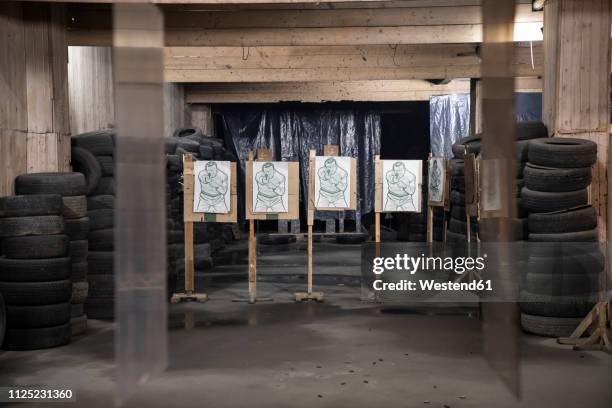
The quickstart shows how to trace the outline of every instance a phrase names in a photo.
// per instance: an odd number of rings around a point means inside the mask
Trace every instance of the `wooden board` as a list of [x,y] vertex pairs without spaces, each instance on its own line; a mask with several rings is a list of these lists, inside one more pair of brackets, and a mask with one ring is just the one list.
[[263,220],[292,220],[299,219],[299,162],[288,162],[288,187],[289,191],[288,204],[288,212],[275,214],[269,213],[253,213],[253,196],[252,192],[253,186],[252,178],[253,174],[253,161],[246,161],[246,181],[245,179],[246,188],[245,192],[246,198],[246,202],[245,215],[246,219]]
[[237,222],[237,167],[235,162],[230,163],[231,169],[230,212],[226,214],[193,213],[194,187],[194,163],[191,157],[186,155],[184,159],[184,222],[216,222],[233,223]]
[[[284,46],[238,47],[167,47],[165,53],[165,80],[172,82],[278,82],[321,81],[399,80],[439,78],[476,78],[481,76],[481,61],[475,44],[441,44],[411,45],[393,44],[389,45]],[[530,47],[523,44],[515,44],[516,51],[515,76],[536,76],[542,75],[542,45],[536,42],[533,46],[533,61]]]
[[478,216],[478,183],[476,159],[474,154],[466,154],[464,158],[464,169],[465,191],[465,202],[467,214],[472,217]]

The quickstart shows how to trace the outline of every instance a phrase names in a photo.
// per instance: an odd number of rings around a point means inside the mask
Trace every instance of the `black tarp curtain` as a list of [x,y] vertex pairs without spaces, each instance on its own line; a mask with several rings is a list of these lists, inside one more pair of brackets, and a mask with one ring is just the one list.
[[[379,113],[367,108],[321,108],[321,105],[276,105],[225,105],[215,108],[215,114],[220,116],[226,145],[234,150],[239,160],[239,194],[244,198],[244,189],[245,161],[250,150],[255,153],[258,148],[272,150],[273,159],[277,161],[300,161],[300,213],[306,215],[308,168],[309,151],[313,149],[322,156],[324,144],[339,145],[340,155],[357,158],[357,196],[358,200],[357,217],[374,210],[374,156],[380,153],[381,122]],[[338,214],[317,212],[314,216],[318,219],[336,218]],[[244,200],[239,200],[239,217],[244,217]],[[355,218],[355,212],[346,212],[346,218]]]

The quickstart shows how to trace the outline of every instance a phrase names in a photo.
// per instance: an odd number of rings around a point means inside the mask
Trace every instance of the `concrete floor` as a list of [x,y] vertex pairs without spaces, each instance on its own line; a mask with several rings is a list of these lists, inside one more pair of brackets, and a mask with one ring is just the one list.
[[[463,315],[430,315],[386,312],[378,305],[360,302],[360,287],[329,279],[319,289],[326,293],[325,303],[298,304],[292,303],[292,292],[305,289],[302,282],[259,282],[260,296],[272,296],[275,302],[252,305],[230,301],[245,294],[246,283],[218,283],[208,289],[212,299],[207,304],[183,304],[171,306],[169,316],[169,367],[163,374],[140,387],[126,406],[133,407],[360,407],[548,407],[610,407],[612,403],[612,356],[599,352],[576,352],[567,347],[557,345],[554,340],[523,335],[521,357],[522,401],[516,401],[484,359],[482,352],[480,321]],[[75,390],[77,403],[67,403],[63,406],[107,407],[113,404],[113,324],[90,320],[90,331],[67,346],[55,349],[27,352],[0,352],[0,386],[50,385],[71,387]],[[61,406],[45,402],[42,407]]]

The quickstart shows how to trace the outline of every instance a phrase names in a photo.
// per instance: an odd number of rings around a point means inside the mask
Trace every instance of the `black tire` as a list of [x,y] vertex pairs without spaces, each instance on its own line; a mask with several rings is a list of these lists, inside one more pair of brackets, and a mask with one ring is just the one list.
[[466,210],[465,206],[457,205],[453,205],[453,206],[450,213],[452,218],[455,219],[465,222],[467,219]]
[[0,218],[0,237],[17,237],[31,235],[52,235],[64,233],[65,228],[63,216],[51,215],[49,216],[8,217],[8,218]]
[[67,256],[69,247],[69,238],[65,235],[39,235],[37,236],[29,236],[5,238],[1,243],[1,253],[8,258],[13,259],[38,259],[63,257]]
[[593,142],[588,140],[571,138],[555,137],[553,138],[544,138],[532,140],[529,151],[529,162],[537,165],[556,168],[570,168],[589,167],[596,163],[597,157],[597,145]]
[[5,282],[44,282],[70,279],[71,273],[71,261],[69,257],[61,258],[37,259],[14,259],[0,258],[0,281]]
[[341,244],[360,244],[366,242],[368,239],[368,235],[365,233],[360,233],[356,232],[354,233],[343,233],[336,235],[336,243]]
[[529,231],[532,233],[544,233],[548,234],[555,233],[563,233],[594,230],[597,226],[597,212],[593,206],[587,206],[563,211],[547,213],[535,213],[529,215]]
[[97,275],[113,274],[114,268],[114,252],[96,251],[90,251],[87,258],[88,262],[88,276]]
[[525,121],[521,122],[518,122],[516,128],[516,140],[528,140],[540,138],[544,138],[548,137],[548,132],[546,127],[543,122],[535,121]]
[[538,316],[563,317],[571,317],[580,318],[586,316],[592,309],[596,303],[596,299],[583,296],[554,296],[533,294],[525,291],[521,291],[519,297],[521,311],[526,314]]
[[21,195],[5,197],[0,197],[0,218],[13,217],[38,216],[51,215],[61,215],[63,210],[62,197],[58,194],[37,194],[33,195]]
[[8,306],[6,311],[7,315],[7,326],[13,329],[25,329],[38,328],[62,325],[66,323],[70,320],[70,303],[55,304],[32,306]]
[[86,261],[88,252],[88,240],[78,240],[74,241],[69,241],[69,249],[68,253],[70,257],[72,262],[75,263]]
[[114,251],[114,229],[104,229],[100,230],[92,231],[89,236],[89,247],[90,251]]
[[15,305],[43,305],[69,302],[71,297],[72,289],[72,284],[70,280],[59,280],[61,281],[39,282],[0,282],[0,289],[5,299],[5,303],[10,306]]
[[214,156],[214,151],[213,147],[204,145],[201,145],[199,148],[200,159],[207,160],[212,160]]
[[102,209],[98,210],[90,210],[88,213],[90,231],[113,228],[114,226],[114,210],[110,209]]
[[174,131],[173,136],[175,138],[180,138],[189,136],[190,137],[203,137],[203,133],[202,133],[201,129],[193,127],[187,127],[185,128],[179,128]]
[[171,230],[167,231],[167,243],[170,244],[176,244],[183,243],[184,241],[184,232],[182,231],[178,231]]
[[171,155],[166,155],[166,168],[172,172],[177,173],[178,173],[182,172],[183,168],[183,164],[182,157],[178,155],[173,154]]
[[89,297],[85,304],[85,311],[89,319],[111,320],[114,319],[114,297],[108,297],[104,298],[100,297]]
[[446,231],[446,242],[451,243],[466,243],[467,241],[467,235],[455,233],[451,231]]
[[33,194],[58,194],[62,196],[71,196],[86,195],[87,191],[87,184],[83,174],[76,172],[56,172],[54,173],[37,173],[23,174],[16,177],[15,182],[15,188],[16,194],[24,195]]
[[90,152],[82,148],[77,147],[73,147],[71,153],[71,159],[74,170],[84,174],[86,182],[86,194],[91,194],[98,184],[102,176],[102,169],[96,157]]
[[581,322],[583,318],[546,317],[542,316],[535,316],[523,313],[521,313],[521,326],[525,332],[546,337],[569,337],[575,329]]
[[111,209],[115,208],[114,207],[114,203],[115,197],[112,195],[95,195],[93,196],[87,197],[87,210]]
[[451,177],[451,191],[456,191],[461,193],[465,193],[465,181],[463,176],[458,176],[454,177]]
[[80,218],[87,216],[87,201],[86,196],[67,196],[62,198],[63,202],[63,215],[65,219],[69,219]]
[[0,294],[0,348],[2,345],[4,340],[6,329],[6,309],[4,301],[4,299],[1,293]]
[[296,237],[292,234],[265,234],[257,236],[257,243],[263,245],[278,245],[287,244],[291,243],[296,242]]
[[115,293],[115,286],[114,275],[91,275],[88,279],[90,295],[93,297],[113,297]]
[[535,191],[526,187],[521,190],[521,204],[529,213],[535,213],[552,212],[566,210],[586,205],[588,202],[588,193],[587,189],[567,192],[545,192]]
[[[453,232],[458,234],[467,235],[467,222],[463,221],[453,218],[451,218],[449,222],[449,231]],[[472,221],[471,226],[471,231],[474,238],[476,233],[478,232],[478,225]]]
[[165,153],[168,154],[172,154],[175,152],[177,145],[177,141],[171,138],[166,138],[164,139],[165,147]]
[[179,138],[175,139],[177,142],[177,155],[180,149],[190,153],[194,153],[198,154],[199,152],[200,145],[198,142],[191,140],[183,138]]
[[106,155],[102,156],[98,156],[96,157],[99,163],[101,168],[102,176],[113,176],[114,174],[114,170],[115,166],[114,157],[110,155]]
[[453,157],[463,159],[466,151],[468,154],[472,153],[476,155],[480,153],[481,148],[481,144],[480,140],[473,140],[475,141],[466,142],[462,143],[461,141],[453,144],[451,150],[452,148]]
[[89,282],[76,282],[72,284],[72,291],[71,304],[83,304],[86,300],[89,294]]
[[86,261],[72,263],[71,268],[72,271],[71,276],[71,280],[73,283],[84,282],[87,280],[88,265]]
[[77,304],[71,304],[70,307],[70,314],[71,318],[78,317],[84,315],[84,303],[81,303]]
[[530,293],[541,295],[558,296],[589,296],[596,295],[599,291],[600,287],[599,280],[599,273],[578,273],[574,274],[564,273],[556,273],[550,274],[536,273],[534,274],[528,273],[524,276],[522,289]]
[[[565,245],[557,250],[545,244],[545,248],[531,248],[532,253],[529,257],[526,267],[527,272],[531,274],[544,274],[548,275],[557,274],[589,274],[598,273],[605,268],[605,258],[602,252],[597,247],[594,251],[589,248],[582,248],[582,245],[576,248],[567,248]],[[537,251],[543,254],[534,253]]]
[[68,219],[64,220],[65,228],[65,234],[68,235],[71,241],[79,240],[83,240],[88,238],[89,230],[89,219],[87,216],[82,218],[74,219]]
[[454,158],[449,160],[449,164],[450,172],[451,176],[464,176],[464,160],[462,159],[458,159]]
[[450,201],[452,205],[465,206],[465,194],[462,192],[456,190],[452,190],[450,194]]
[[597,242],[599,238],[597,228],[587,231],[572,232],[568,233],[548,234],[541,234],[529,233],[529,241],[538,242]]
[[527,162],[528,160],[528,154],[530,142],[529,140],[522,140],[515,143],[517,166],[521,168],[521,164]]
[[525,186],[531,190],[545,192],[567,192],[579,190],[587,188],[591,184],[592,178],[592,172],[591,167],[573,168],[564,169],[543,167],[531,164],[527,164],[524,170],[524,174]]
[[96,187],[92,192],[91,195],[115,195],[116,191],[115,179],[112,177],[101,177],[100,181]]
[[72,146],[80,147],[88,151],[94,155],[113,155],[115,146],[114,137],[115,137],[114,130],[110,129],[104,129],[102,130],[94,131],[72,136],[71,143],[72,141]]
[[18,351],[44,349],[56,347],[65,345],[69,343],[71,338],[71,327],[69,322],[63,325],[50,327],[31,329],[9,329],[7,330],[3,346],[4,350]]
[[71,330],[71,336],[73,337],[78,336],[84,334],[87,330],[87,317],[86,315],[82,315],[80,316],[71,318],[70,322]]

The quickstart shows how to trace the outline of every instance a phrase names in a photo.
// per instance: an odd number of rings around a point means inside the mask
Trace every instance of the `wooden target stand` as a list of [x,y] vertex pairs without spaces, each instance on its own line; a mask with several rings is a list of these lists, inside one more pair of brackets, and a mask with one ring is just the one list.
[[[315,180],[316,168],[315,164],[316,150],[310,150],[309,155],[309,173],[308,188],[307,211],[307,292],[294,292],[295,302],[312,301],[322,302],[324,296],[323,292],[313,292],[312,288],[313,284],[313,230],[315,206]],[[351,158],[351,168],[350,201],[348,210],[356,210],[356,159]],[[339,156],[339,146],[335,145],[324,145],[323,156]],[[317,208],[317,211],[344,211],[334,208]]]
[[237,222],[237,170],[236,163],[231,163],[230,188],[230,212],[225,214],[201,213],[194,213],[193,211],[195,174],[194,176],[194,163],[192,155],[184,155],[183,158],[184,189],[183,187],[184,203],[184,234],[185,270],[184,274],[185,284],[185,292],[181,293],[175,293],[171,298],[171,303],[177,303],[183,301],[190,301],[205,302],[209,299],[207,293],[195,293],[195,285],[194,249],[193,228],[194,222],[214,222],[233,223]]
[[[561,338],[557,340],[559,344],[572,345],[574,350],[601,350],[612,355],[612,340],[608,326],[612,320],[612,307],[609,301],[599,301],[591,311],[569,337]],[[583,337],[591,327],[594,329],[588,337]]]
[[[288,212],[282,213],[255,213],[253,199],[253,152],[249,152],[246,164],[246,181],[245,198],[246,206],[245,211],[246,217],[249,221],[248,256],[248,298],[244,299],[234,299],[235,302],[246,302],[253,304],[257,302],[271,301],[274,299],[257,297],[257,243],[255,235],[255,220],[292,220],[299,219],[299,162],[288,162],[288,178],[287,182],[288,194]],[[272,151],[268,149],[257,149],[257,161],[267,162],[272,161]]]
[[[429,195],[428,193],[427,216],[427,243],[433,243],[433,235],[434,221],[433,223],[434,208],[442,208],[445,213],[449,211],[450,207],[450,177],[447,160],[443,158],[443,173],[445,177],[442,184],[443,190],[442,201],[437,202],[429,200]],[[448,222],[445,214],[443,224],[443,242],[446,242],[446,231]],[[431,168],[430,163],[432,159],[431,152],[428,157],[428,178],[431,176]],[[428,179],[428,191],[430,187]]]
[[[464,191],[465,199],[466,224],[467,254],[468,258],[472,256],[472,239],[471,218],[476,216],[479,220],[480,214],[480,204],[479,161],[473,153],[468,153],[466,148],[464,155],[464,173],[465,187]],[[456,282],[460,282],[467,279],[469,281],[481,279],[480,273],[471,270],[457,277]],[[478,236],[475,237],[476,242],[480,242]],[[480,252],[480,245],[476,251]]]

